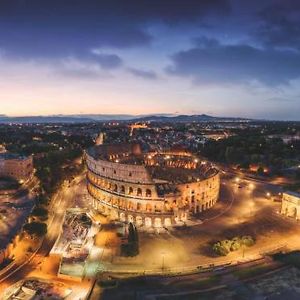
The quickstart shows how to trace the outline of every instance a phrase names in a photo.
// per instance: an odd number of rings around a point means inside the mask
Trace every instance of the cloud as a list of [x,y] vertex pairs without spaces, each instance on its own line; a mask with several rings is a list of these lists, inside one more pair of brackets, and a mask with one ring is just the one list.
[[115,69],[121,67],[122,63],[122,62],[121,58],[117,55],[113,54],[105,54],[97,52],[94,51],[94,57],[93,57],[98,64],[104,69]]
[[145,79],[152,80],[158,79],[158,78],[157,74],[153,71],[148,70],[144,70],[133,68],[128,68],[127,70],[133,75],[137,77],[140,77]]
[[300,77],[300,54],[294,51],[258,48],[242,44],[226,45],[215,42],[205,43],[201,44],[197,47],[175,53],[171,57],[172,64],[168,66],[167,71],[172,74],[184,77],[190,77],[198,83],[225,84],[243,83],[257,81],[269,86],[273,86],[281,84],[286,84],[291,80]]
[[274,102],[281,103],[285,103],[299,101],[300,98],[288,97],[290,98],[286,97],[272,97],[268,99],[269,101]]
[[115,62],[107,62],[107,60],[101,64],[97,61],[89,60],[80,60],[75,57],[69,57],[56,62],[55,66],[52,63],[51,66],[55,76],[58,74],[64,77],[72,78],[77,79],[90,80],[107,79],[113,77],[108,71],[115,68],[114,66]]
[[29,0],[25,1],[13,0],[1,0],[0,5],[0,47],[4,48],[12,55],[25,58],[38,57],[44,58],[53,57],[80,56],[86,49],[104,47],[126,48],[131,47],[143,47],[149,45],[153,39],[147,28],[153,24],[162,23],[166,25],[181,23],[193,23],[198,22],[208,15],[221,15],[228,14],[230,10],[229,0],[163,0],[132,0],[128,1],[120,0],[106,0],[102,1],[94,0],[85,1],[81,0],[50,0]]
[[259,25],[255,33],[256,38],[257,38],[264,44],[268,46],[275,47],[293,48],[300,50],[300,2],[296,0],[287,0],[281,1],[273,2],[269,5],[265,7],[260,11],[259,16]]

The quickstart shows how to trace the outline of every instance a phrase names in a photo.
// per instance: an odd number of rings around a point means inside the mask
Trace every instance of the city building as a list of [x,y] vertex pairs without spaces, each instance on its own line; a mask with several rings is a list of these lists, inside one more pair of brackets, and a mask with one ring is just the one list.
[[18,180],[24,180],[28,179],[32,176],[33,172],[33,161],[32,156],[24,156],[15,154],[7,153],[0,153],[0,176],[3,177],[12,177]]
[[282,214],[289,217],[295,218],[296,220],[300,219],[300,193],[298,193],[289,191],[284,193],[283,193],[281,210],[281,214]]
[[126,222],[134,222],[137,226],[154,227],[166,227],[178,224],[182,225],[188,220],[189,216],[198,214],[210,208],[215,204],[219,197],[220,179],[219,171],[208,162],[202,162],[190,153],[179,149],[154,152],[143,153],[139,144],[117,144],[96,146],[89,149],[86,154],[87,171],[87,188],[93,199],[93,207],[114,219]]

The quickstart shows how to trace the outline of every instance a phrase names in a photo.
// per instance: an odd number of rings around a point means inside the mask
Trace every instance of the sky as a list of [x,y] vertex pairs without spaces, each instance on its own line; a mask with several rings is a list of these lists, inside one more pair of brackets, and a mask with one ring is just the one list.
[[292,0],[126,0],[0,0],[0,113],[13,116],[29,115],[76,114],[149,114],[160,113],[183,114],[208,114],[218,116],[233,116],[285,120],[300,120],[300,1]]

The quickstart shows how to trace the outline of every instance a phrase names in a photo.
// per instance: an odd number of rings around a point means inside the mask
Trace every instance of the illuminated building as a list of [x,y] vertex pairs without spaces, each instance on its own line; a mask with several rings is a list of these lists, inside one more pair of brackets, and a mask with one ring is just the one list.
[[291,217],[296,219],[300,219],[300,194],[298,193],[289,191],[284,193],[283,192],[282,199],[281,214],[282,214],[286,216]]
[[88,190],[93,199],[94,208],[109,216],[113,219],[125,222],[134,222],[137,226],[156,227],[166,227],[178,224],[184,224],[191,215],[200,213],[212,207],[218,199],[220,184],[219,171],[209,163],[204,163],[186,151],[170,151],[143,153],[138,144],[118,144],[116,145],[108,145],[96,146],[88,150],[86,154],[87,168],[87,184]]
[[1,153],[0,156],[0,176],[5,177],[12,177],[19,180],[25,180],[30,178],[33,174],[33,161],[32,156],[24,156],[15,154],[7,153]]

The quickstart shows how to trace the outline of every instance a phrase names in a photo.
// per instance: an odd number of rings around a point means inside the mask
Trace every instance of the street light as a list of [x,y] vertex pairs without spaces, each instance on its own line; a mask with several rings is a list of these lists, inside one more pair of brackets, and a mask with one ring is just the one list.
[[254,187],[255,187],[253,183],[250,183],[249,186],[250,189],[254,189]]

